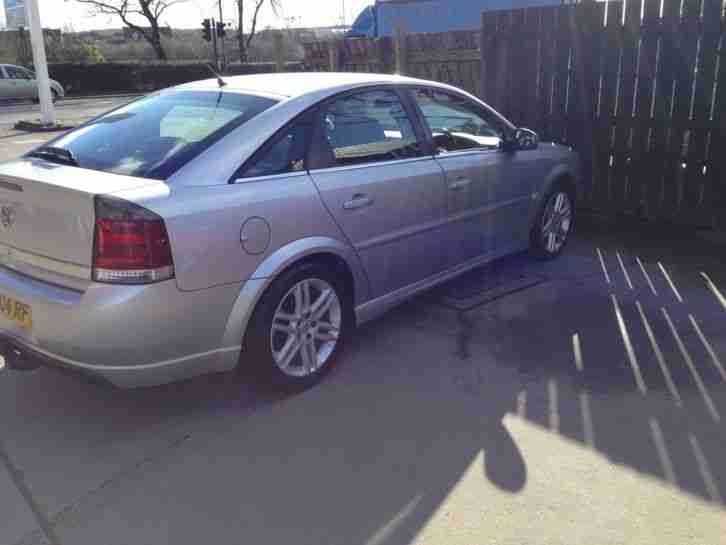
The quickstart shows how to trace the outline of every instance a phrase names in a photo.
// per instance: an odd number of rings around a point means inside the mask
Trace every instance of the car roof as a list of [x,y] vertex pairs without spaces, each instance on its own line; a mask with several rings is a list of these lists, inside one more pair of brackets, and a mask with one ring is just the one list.
[[[439,83],[397,75],[364,73],[306,72],[294,72],[292,73],[276,73],[223,77],[226,84],[225,91],[237,91],[276,96],[280,98],[291,98],[321,91],[329,91],[366,85],[403,84],[421,84],[445,87]],[[209,79],[181,85],[173,88],[179,90],[219,90],[217,79]]]

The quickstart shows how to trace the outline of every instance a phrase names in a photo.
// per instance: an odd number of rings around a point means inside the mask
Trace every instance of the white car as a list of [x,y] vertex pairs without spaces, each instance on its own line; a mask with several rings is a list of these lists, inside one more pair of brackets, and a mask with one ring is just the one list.
[[[37,81],[33,72],[25,68],[18,66],[6,64],[0,64],[0,100],[17,100],[28,99],[38,101],[38,86]],[[51,79],[50,84],[53,101],[65,95],[62,85],[56,81]]]

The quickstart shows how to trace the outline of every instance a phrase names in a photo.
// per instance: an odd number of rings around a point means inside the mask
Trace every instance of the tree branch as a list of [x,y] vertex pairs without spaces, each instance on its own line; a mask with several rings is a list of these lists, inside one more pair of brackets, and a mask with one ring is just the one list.
[[252,24],[250,31],[248,35],[246,43],[246,47],[249,49],[250,44],[255,35],[258,17],[259,12],[265,0],[257,0],[257,1],[253,15]]

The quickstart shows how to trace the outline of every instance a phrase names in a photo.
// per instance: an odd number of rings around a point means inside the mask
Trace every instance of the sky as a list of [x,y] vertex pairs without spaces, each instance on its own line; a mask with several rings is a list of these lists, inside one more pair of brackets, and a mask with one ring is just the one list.
[[[283,18],[276,18],[267,4],[263,9],[257,23],[263,27],[270,25],[275,27],[288,26],[327,26],[341,23],[343,14],[343,6],[345,6],[346,21],[349,25],[365,6],[373,4],[375,0],[281,0],[283,9]],[[39,0],[39,7],[43,26],[47,28],[62,28],[70,26],[75,30],[86,30],[108,28],[117,28],[122,26],[119,20],[112,17],[98,16],[88,17],[88,7],[71,0]],[[218,18],[218,0],[186,0],[186,2],[171,7],[162,17],[162,22],[176,28],[199,28],[203,19],[209,17]],[[222,0],[222,4],[225,22],[236,20],[236,0]],[[4,25],[4,11],[0,0],[0,25]],[[255,0],[247,0],[251,5]]]

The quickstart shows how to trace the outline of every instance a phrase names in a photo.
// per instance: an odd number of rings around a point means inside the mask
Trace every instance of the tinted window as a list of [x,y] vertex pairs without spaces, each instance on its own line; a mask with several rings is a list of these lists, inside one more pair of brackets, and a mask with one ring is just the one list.
[[166,178],[231,131],[274,104],[273,100],[261,97],[234,93],[214,92],[179,91],[143,98],[103,116],[55,141],[53,145],[71,151],[80,167],[122,174],[162,179]]
[[6,75],[5,77],[4,67],[0,66],[0,79],[5,79]]
[[459,96],[427,89],[423,89],[414,91],[415,100],[422,112],[425,119],[431,130],[435,149],[440,153],[479,148],[486,149],[496,149],[500,146],[504,133],[494,117],[475,103]]
[[347,96],[330,103],[324,111],[324,126],[326,141],[329,145],[334,164],[345,165],[410,158],[421,155],[421,146],[416,136],[411,122],[397,94],[391,91],[381,91],[364,92]]
[[292,124],[277,135],[270,145],[265,147],[262,151],[241,173],[241,177],[251,177],[272,175],[305,170],[305,161],[308,144],[312,130],[312,126],[307,118]]

